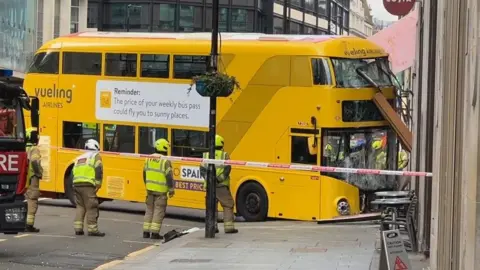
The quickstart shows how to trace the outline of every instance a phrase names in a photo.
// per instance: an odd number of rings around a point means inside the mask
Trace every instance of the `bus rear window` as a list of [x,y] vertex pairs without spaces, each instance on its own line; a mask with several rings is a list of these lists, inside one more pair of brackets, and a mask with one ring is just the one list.
[[34,57],[33,61],[28,69],[27,73],[52,74],[58,74],[59,72],[59,53],[57,52],[38,52]]

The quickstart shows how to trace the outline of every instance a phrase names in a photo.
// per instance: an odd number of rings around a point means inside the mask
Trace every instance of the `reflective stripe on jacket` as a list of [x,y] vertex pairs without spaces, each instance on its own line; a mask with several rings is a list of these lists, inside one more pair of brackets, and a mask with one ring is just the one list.
[[95,170],[98,166],[102,166],[101,159],[97,159],[97,155],[100,153],[94,152],[89,152],[82,155],[76,159],[73,170],[73,184],[88,183],[94,186],[101,186],[101,179],[96,179],[96,175]]
[[145,174],[145,179],[146,189],[150,191],[162,193],[166,193],[169,189],[167,183],[167,178],[166,176],[172,168],[166,168],[167,159],[160,159],[158,154],[153,154],[152,156],[146,159],[144,168]]

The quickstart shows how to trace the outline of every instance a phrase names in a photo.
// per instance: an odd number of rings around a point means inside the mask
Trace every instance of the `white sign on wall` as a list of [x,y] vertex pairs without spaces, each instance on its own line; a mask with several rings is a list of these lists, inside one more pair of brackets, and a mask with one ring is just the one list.
[[209,121],[209,98],[200,96],[194,89],[188,93],[189,84],[159,83],[98,80],[96,87],[96,118],[100,120],[115,121],[138,122],[145,123],[169,125],[179,125],[195,127],[208,127]]

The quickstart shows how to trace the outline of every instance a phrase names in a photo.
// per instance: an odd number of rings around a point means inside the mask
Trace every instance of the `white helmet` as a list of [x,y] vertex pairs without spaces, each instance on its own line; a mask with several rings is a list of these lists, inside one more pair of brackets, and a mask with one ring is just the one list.
[[88,150],[99,151],[100,149],[99,144],[96,140],[92,139],[90,139],[86,141],[85,145],[85,149]]

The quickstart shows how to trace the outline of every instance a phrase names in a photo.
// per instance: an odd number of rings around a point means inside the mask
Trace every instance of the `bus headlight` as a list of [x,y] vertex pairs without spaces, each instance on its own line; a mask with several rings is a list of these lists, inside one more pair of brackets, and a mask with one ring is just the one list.
[[350,206],[347,200],[345,199],[339,199],[337,203],[337,212],[342,216],[350,215]]
[[5,221],[9,223],[23,222],[25,220],[25,216],[26,210],[24,207],[19,207],[21,208],[15,208],[5,209]]

